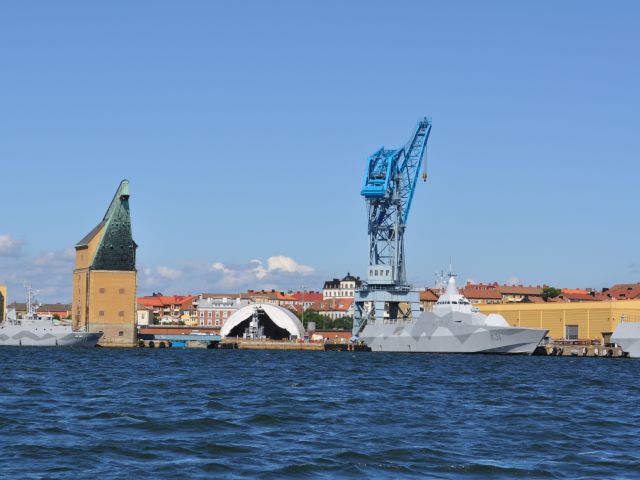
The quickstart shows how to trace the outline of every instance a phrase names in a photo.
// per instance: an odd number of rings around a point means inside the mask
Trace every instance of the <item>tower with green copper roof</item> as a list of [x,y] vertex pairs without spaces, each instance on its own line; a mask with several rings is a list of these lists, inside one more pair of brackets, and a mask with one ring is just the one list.
[[83,238],[76,245],[76,266],[73,279],[73,313],[74,327],[91,331],[102,331],[104,334],[100,342],[104,346],[131,346],[135,344],[136,292],[137,275],[136,270],[136,252],[137,246],[132,237],[132,229],[129,202],[129,181],[122,180],[102,220]]

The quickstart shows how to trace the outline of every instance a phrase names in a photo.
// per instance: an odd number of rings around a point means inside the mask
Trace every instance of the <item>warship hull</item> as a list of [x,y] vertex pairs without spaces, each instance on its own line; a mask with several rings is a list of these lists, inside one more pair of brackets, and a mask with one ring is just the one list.
[[516,354],[531,355],[549,331],[544,329],[524,328],[505,326],[475,325],[456,321],[456,314],[450,314],[440,317],[430,312],[425,312],[416,321],[398,322],[372,322],[367,324],[359,336],[373,351],[390,352],[453,353]]
[[620,322],[617,326],[611,337],[611,341],[619,345],[624,352],[628,353],[628,356],[632,358],[640,358],[640,322]]
[[5,325],[0,328],[0,346],[49,346],[72,347],[94,347],[102,336],[102,333],[80,332],[71,331],[71,327],[59,326],[48,328],[25,328],[18,325]]

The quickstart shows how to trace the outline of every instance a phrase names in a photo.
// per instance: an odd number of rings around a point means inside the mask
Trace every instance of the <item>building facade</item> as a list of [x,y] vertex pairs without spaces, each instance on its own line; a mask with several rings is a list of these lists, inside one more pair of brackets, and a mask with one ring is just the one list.
[[300,303],[293,296],[287,293],[273,289],[274,290],[248,290],[246,295],[253,303],[266,303],[284,307],[290,307]]
[[531,301],[535,302],[537,298],[541,298],[542,293],[545,286],[534,286],[512,285],[497,285],[498,289],[502,296],[502,303],[517,303],[525,301]]
[[198,297],[191,295],[168,295],[155,294],[151,296],[141,297],[137,299],[138,304],[146,307],[150,309],[150,320],[151,324],[183,324],[192,326],[198,324],[197,319],[197,305]]
[[60,319],[70,319],[72,314],[72,309],[70,304],[54,303],[56,304],[43,304],[38,307],[38,313],[47,315],[51,315],[52,317],[56,317]]
[[465,296],[472,304],[498,304],[503,302],[503,295],[498,286],[490,284],[489,285],[468,283],[465,287],[461,289],[461,294]]
[[323,300],[323,295],[321,292],[311,291],[299,291],[297,292],[290,292],[290,295],[298,302],[295,306],[294,310],[299,313],[310,308],[315,304]]
[[609,343],[610,335],[621,320],[632,321],[640,321],[640,300],[627,300],[625,301],[558,302],[534,303],[518,303],[497,305],[493,304],[487,304],[479,305],[481,312],[487,314],[494,313],[502,315],[512,326],[543,328],[549,330],[549,337],[553,340],[598,340],[605,343]]
[[76,261],[73,277],[72,321],[75,329],[86,329],[92,332],[104,332],[99,345],[128,347],[136,345],[136,297],[137,275],[135,264],[137,246],[132,238],[129,205],[129,181],[123,180],[101,222],[76,244]]
[[136,323],[138,327],[144,326],[148,326],[151,324],[151,320],[153,315],[153,309],[144,305],[138,303],[136,313]]
[[311,309],[328,318],[334,320],[346,317],[353,317],[353,299],[346,298],[332,299],[324,300],[313,305]]
[[335,278],[324,283],[323,290],[323,300],[345,298],[353,299],[355,296],[355,289],[360,287],[362,282],[359,277],[355,277],[348,273],[344,278],[340,279]]
[[432,288],[426,288],[420,291],[419,295],[420,301],[420,309],[423,311],[430,311],[433,306],[437,301],[441,293],[439,290]]
[[202,297],[198,300],[197,307],[198,326],[217,327],[222,327],[228,318],[239,309],[251,303],[249,299],[225,297]]

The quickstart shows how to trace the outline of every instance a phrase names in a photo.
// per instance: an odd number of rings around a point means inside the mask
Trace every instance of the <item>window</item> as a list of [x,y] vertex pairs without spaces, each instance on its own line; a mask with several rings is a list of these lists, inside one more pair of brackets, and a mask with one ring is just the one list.
[[118,337],[119,335],[120,337],[124,336],[124,332],[123,331],[119,331],[118,333]]
[[220,312],[218,311],[216,311],[215,316],[215,318],[220,318]]
[[123,294],[125,293],[125,289],[124,288],[120,288],[119,290],[119,294]]
[[220,326],[220,320],[218,319],[216,319],[215,324],[216,326]]
[[212,311],[209,311],[208,314],[208,318],[212,318]]
[[100,294],[104,294],[106,292],[105,288],[100,288],[99,291]]
[[119,311],[118,314],[119,317],[124,317],[125,312],[123,311]]
[[566,325],[566,329],[565,338],[568,340],[577,340],[579,337],[579,326],[577,325]]
[[105,313],[103,310],[100,310],[99,312],[99,316],[102,317],[104,317]]

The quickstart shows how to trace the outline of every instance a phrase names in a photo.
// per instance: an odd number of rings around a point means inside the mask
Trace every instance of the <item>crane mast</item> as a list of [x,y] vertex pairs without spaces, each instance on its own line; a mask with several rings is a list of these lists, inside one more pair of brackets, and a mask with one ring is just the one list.
[[423,117],[418,122],[413,134],[405,146],[395,150],[380,148],[368,158],[364,184],[360,194],[365,197],[368,212],[369,262],[366,281],[356,293],[353,332],[355,338],[368,322],[389,320],[394,321],[416,317],[419,313],[419,293],[406,280],[406,267],[404,247],[404,235],[415,189],[426,150],[426,146],[431,129],[431,120]]

